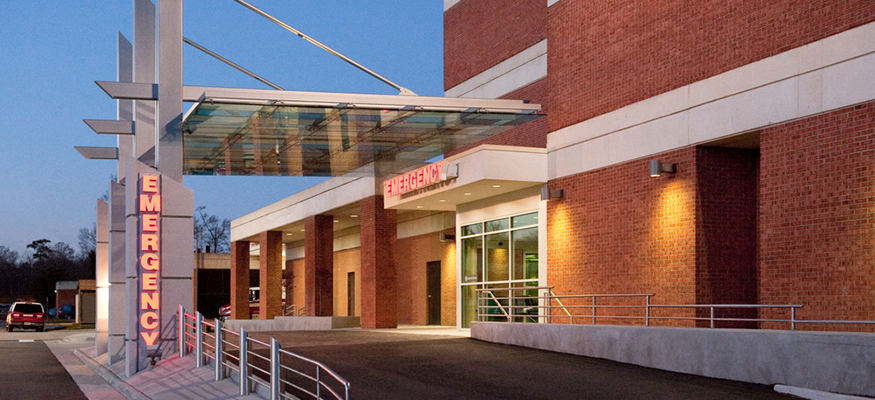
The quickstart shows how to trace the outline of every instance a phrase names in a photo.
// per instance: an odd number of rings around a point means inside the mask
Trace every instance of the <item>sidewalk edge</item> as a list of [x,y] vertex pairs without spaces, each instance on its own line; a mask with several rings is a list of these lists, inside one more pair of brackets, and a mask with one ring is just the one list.
[[133,400],[152,400],[152,399],[121,379],[110,370],[104,366],[96,362],[76,348],[73,353],[85,364],[128,399]]

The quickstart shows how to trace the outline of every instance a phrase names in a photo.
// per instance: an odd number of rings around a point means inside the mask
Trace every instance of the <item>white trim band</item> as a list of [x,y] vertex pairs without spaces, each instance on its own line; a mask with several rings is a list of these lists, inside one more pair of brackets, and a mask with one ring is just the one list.
[[496,65],[453,87],[445,92],[445,97],[457,97],[495,99],[532,83],[547,76],[547,40],[545,39]]

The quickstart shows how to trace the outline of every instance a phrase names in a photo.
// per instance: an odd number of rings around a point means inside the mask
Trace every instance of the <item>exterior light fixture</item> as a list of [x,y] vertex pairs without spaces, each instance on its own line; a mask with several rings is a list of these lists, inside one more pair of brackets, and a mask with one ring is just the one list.
[[564,195],[564,189],[557,189],[551,190],[545,185],[541,190],[540,200],[547,201],[551,199],[561,199]]
[[654,159],[650,161],[650,177],[659,177],[663,173],[669,173],[673,174],[676,173],[676,163],[663,163],[658,159]]

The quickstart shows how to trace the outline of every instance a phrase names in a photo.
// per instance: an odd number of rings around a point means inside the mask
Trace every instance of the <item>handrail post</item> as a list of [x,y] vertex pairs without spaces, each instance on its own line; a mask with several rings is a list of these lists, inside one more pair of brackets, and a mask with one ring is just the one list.
[[548,314],[547,322],[552,324],[552,302],[554,294],[552,291],[553,287],[554,286],[550,286],[545,290],[547,290]]
[[596,325],[596,297],[594,294],[592,297],[592,324],[595,325]]
[[271,392],[270,396],[270,400],[280,400],[280,361],[279,344],[276,339],[272,337],[270,344],[270,388]]
[[248,343],[247,332],[242,328],[240,328],[239,339],[240,340],[239,347],[239,373],[240,395],[245,396],[249,395],[248,372]]
[[795,331],[795,327],[796,323],[795,313],[796,307],[792,307],[791,305],[791,331]]
[[650,326],[649,320],[650,318],[650,295],[645,295],[646,301],[646,309],[645,322],[645,326]]
[[178,308],[179,321],[178,322],[178,344],[179,356],[183,358],[186,354],[185,333],[185,311],[184,307],[180,304]]
[[321,399],[321,369],[319,365],[317,365],[316,368],[316,399]]
[[197,312],[195,321],[196,345],[195,352],[196,350],[196,367],[199,368],[203,367],[204,362],[203,361],[204,356],[203,353],[203,335],[202,314],[199,312]]
[[508,308],[509,306],[510,315],[508,318],[508,322],[515,322],[514,314],[515,308],[515,291],[511,284],[509,284],[508,295],[509,293],[509,301]]
[[710,328],[714,328],[714,306],[710,307]]
[[224,379],[223,350],[223,325],[220,319],[216,318],[215,322],[215,380],[218,381]]

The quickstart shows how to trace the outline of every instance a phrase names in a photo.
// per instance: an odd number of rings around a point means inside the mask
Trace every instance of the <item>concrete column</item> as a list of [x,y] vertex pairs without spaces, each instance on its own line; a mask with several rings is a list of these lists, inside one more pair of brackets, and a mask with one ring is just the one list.
[[259,272],[260,282],[260,306],[259,319],[272,319],[277,316],[282,316],[282,268],[283,264],[282,253],[282,231],[267,231],[260,234],[260,268]]
[[361,254],[362,288],[361,300],[362,304],[361,319],[361,327],[367,329],[392,328],[397,327],[397,297],[395,263],[394,264],[397,238],[397,223],[396,210],[385,210],[383,196],[374,196],[361,200]]
[[110,249],[109,258],[109,284],[108,323],[108,364],[113,364],[123,359],[125,351],[125,316],[127,311],[125,307],[126,291],[126,235],[125,186],[115,181],[110,181],[109,195],[110,221],[109,244]]
[[96,310],[97,314],[96,323],[96,332],[95,355],[101,355],[107,352],[108,340],[109,284],[109,204],[101,199],[97,199],[96,246]]
[[333,216],[316,215],[305,218],[305,270],[304,274],[305,300],[305,312],[307,316],[333,316]]
[[249,306],[249,272],[250,268],[249,263],[250,241],[236,241],[231,243],[231,282],[230,286],[231,296],[231,319],[250,319]]

